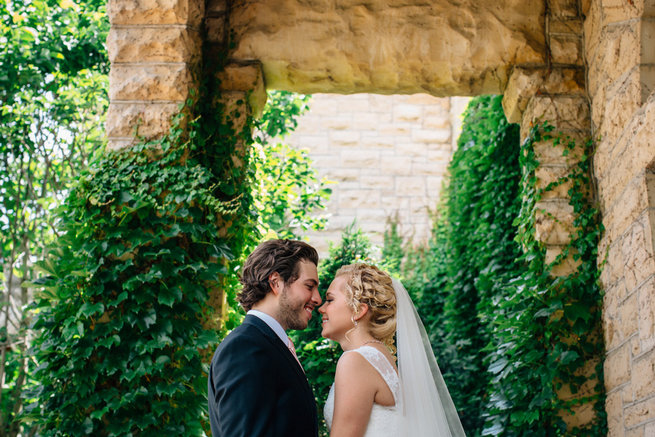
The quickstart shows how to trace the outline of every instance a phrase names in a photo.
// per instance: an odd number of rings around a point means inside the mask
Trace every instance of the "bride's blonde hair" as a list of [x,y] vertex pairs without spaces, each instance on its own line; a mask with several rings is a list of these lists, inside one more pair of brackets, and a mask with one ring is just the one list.
[[372,265],[361,263],[356,263],[339,268],[334,277],[346,276],[345,294],[347,303],[353,309],[353,313],[357,313],[362,303],[369,307],[370,321],[369,332],[376,339],[383,342],[391,351],[395,353],[394,335],[396,330],[396,297],[391,278],[388,274]]

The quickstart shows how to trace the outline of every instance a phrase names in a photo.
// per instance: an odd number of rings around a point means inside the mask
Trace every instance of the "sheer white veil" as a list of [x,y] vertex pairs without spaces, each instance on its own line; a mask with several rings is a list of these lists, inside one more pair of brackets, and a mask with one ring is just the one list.
[[397,301],[397,327],[396,336],[399,374],[402,393],[401,398],[402,417],[400,431],[401,436],[424,437],[463,437],[465,434],[455,407],[437,364],[425,329],[406,289],[398,280],[392,279]]

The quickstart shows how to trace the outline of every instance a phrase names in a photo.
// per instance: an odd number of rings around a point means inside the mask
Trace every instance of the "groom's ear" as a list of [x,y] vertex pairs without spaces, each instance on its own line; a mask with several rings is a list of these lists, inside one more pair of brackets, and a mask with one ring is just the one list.
[[280,292],[282,289],[282,284],[283,282],[281,277],[278,272],[274,272],[269,275],[268,280],[269,285],[272,292],[277,296]]

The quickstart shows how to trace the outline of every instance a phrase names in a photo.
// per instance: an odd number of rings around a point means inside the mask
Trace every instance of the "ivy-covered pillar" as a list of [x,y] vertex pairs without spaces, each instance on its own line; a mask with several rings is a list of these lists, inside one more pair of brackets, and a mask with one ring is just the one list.
[[577,435],[597,435],[604,432],[604,393],[602,373],[603,339],[600,318],[602,302],[598,286],[597,253],[600,236],[600,228],[590,167],[590,144],[591,130],[590,109],[585,87],[585,74],[583,58],[583,12],[579,3],[574,1],[549,1],[545,22],[545,35],[548,53],[547,65],[539,67],[515,67],[505,90],[503,104],[508,120],[521,124],[524,182],[531,186],[523,191],[532,193],[533,201],[527,203],[532,243],[522,242],[534,248],[543,265],[544,286],[537,296],[548,309],[544,314],[544,332],[550,348],[547,355],[557,369],[553,390],[558,400],[554,408],[566,425],[567,433],[573,432]]

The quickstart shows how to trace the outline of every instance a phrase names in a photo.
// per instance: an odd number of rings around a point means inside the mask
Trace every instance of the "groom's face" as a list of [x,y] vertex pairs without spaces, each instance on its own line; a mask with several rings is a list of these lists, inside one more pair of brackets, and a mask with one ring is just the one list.
[[285,329],[293,329],[297,330],[306,328],[310,319],[311,319],[314,308],[321,304],[321,298],[318,289],[318,278],[316,265],[309,261],[301,261],[299,264],[299,276],[295,281],[289,284],[285,284],[279,298],[279,316],[278,320]]

